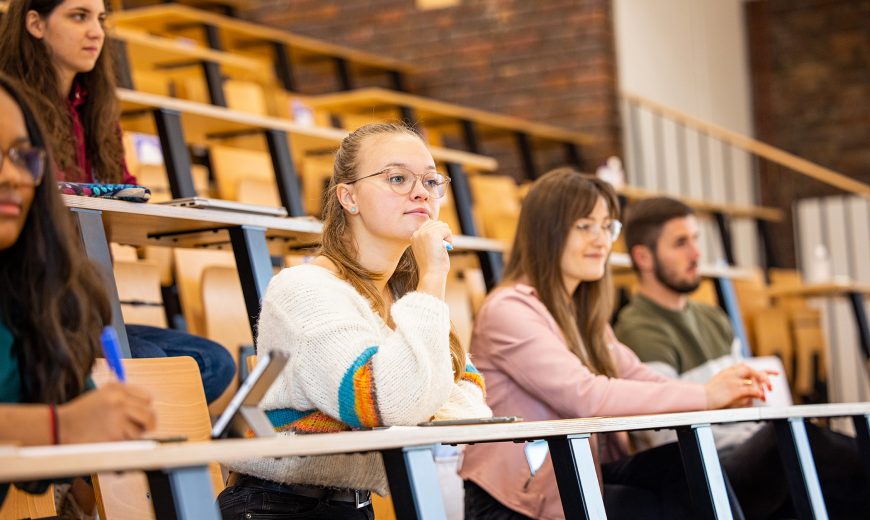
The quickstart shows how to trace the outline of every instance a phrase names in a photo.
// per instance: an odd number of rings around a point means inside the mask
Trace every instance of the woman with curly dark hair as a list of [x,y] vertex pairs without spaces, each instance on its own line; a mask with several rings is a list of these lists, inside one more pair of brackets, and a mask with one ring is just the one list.
[[[111,312],[98,271],[84,256],[55,187],[55,179],[43,136],[19,89],[12,80],[0,75],[0,153],[0,321],[0,444],[51,444],[133,439],[154,426],[154,416],[147,393],[128,385],[110,384],[95,390],[88,376],[100,347],[100,331],[110,322]],[[0,504],[9,488],[3,483],[0,487]]]
[[[29,102],[41,117],[47,130],[48,143],[61,181],[108,184],[136,184],[136,179],[127,170],[123,159],[118,102],[115,92],[111,49],[106,49],[105,10],[104,0],[12,0],[0,26],[0,70],[20,80],[30,88],[25,93]],[[217,343],[178,331],[141,325],[126,325],[132,356],[138,358],[177,356],[192,356],[199,365],[207,400],[211,402],[221,396],[235,374],[235,363],[227,350]]]

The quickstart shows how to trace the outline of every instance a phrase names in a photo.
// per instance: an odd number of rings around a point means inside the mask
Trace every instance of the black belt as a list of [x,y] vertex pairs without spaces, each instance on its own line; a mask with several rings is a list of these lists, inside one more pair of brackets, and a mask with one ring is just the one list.
[[277,483],[241,473],[231,472],[227,482],[227,486],[247,486],[260,488],[275,492],[331,501],[353,503],[358,510],[371,504],[371,491],[365,490],[343,489],[309,485]]

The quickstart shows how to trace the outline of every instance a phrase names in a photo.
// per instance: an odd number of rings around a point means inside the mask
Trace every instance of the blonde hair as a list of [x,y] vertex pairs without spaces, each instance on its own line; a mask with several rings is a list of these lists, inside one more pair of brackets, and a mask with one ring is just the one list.
[[527,278],[558,325],[571,351],[593,372],[612,377],[617,375],[606,341],[606,329],[612,310],[612,286],[609,267],[605,267],[605,274],[600,280],[582,281],[572,295],[566,291],[561,272],[561,259],[569,231],[577,220],[590,215],[600,197],[606,202],[611,218],[619,218],[619,203],[613,187],[596,177],[565,167],[550,171],[535,181],[523,202],[515,239],[505,274],[505,283],[514,282],[523,277]]
[[[335,156],[333,175],[330,181],[324,203],[322,242],[320,254],[332,261],[341,276],[361,294],[369,300],[375,310],[391,328],[396,326],[386,310],[386,304],[372,281],[383,275],[365,268],[358,260],[358,252],[350,234],[350,228],[347,216],[336,194],[336,185],[355,181],[358,177],[358,161],[360,153],[370,137],[392,135],[408,135],[422,140],[420,134],[414,129],[405,125],[389,123],[376,123],[362,126],[344,138]],[[407,293],[416,289],[419,278],[418,266],[410,246],[404,253],[387,284],[394,298],[398,299]],[[465,369],[465,353],[451,324],[449,340],[454,379],[458,381]]]

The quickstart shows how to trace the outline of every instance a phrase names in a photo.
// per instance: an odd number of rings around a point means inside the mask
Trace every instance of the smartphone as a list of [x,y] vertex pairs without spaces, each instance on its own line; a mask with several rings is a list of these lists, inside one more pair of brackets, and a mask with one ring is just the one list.
[[523,420],[521,417],[515,416],[498,416],[494,417],[474,418],[464,419],[442,420],[438,420],[419,423],[418,426],[444,426],[467,425],[489,424],[498,423],[506,423],[519,422]]
[[269,388],[284,368],[288,360],[287,354],[279,351],[272,351],[266,356],[261,356],[257,364],[233,397],[219,418],[214,424],[212,431],[212,438],[222,438],[228,434],[232,423],[243,407],[256,407]]

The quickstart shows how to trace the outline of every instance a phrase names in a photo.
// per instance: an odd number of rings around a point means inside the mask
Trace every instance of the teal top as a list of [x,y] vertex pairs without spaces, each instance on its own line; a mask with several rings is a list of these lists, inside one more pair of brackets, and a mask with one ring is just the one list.
[[[12,350],[14,339],[8,328],[0,320],[0,403],[16,403],[20,401],[21,385],[18,361]],[[0,485],[0,504],[2,504],[8,491],[8,484],[4,483]]]
[[[17,403],[21,402],[21,379],[19,363],[13,351],[14,338],[10,330],[0,320],[0,404]],[[2,504],[8,491],[8,484],[0,482],[0,506]],[[85,392],[95,388],[92,378],[88,377],[85,386]]]
[[16,403],[20,402],[21,396],[21,383],[18,360],[12,349],[14,341],[11,331],[0,321],[0,403]]

